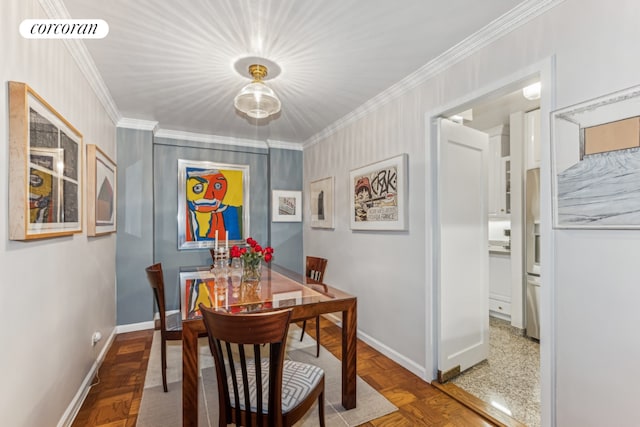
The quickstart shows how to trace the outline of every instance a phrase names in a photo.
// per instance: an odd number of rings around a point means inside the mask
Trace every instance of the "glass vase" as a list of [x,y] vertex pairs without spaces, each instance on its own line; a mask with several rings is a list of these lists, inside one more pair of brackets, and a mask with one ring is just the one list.
[[261,277],[262,262],[259,259],[258,262],[253,262],[249,263],[244,261],[242,279],[242,284],[255,288],[259,288]]

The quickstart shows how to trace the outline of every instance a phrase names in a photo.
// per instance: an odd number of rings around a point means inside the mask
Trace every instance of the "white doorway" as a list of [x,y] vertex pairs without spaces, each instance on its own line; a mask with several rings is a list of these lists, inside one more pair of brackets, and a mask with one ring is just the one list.
[[[515,77],[499,82],[481,93],[475,93],[460,101],[427,116],[429,131],[428,139],[431,148],[427,160],[433,169],[430,186],[437,196],[438,182],[442,179],[439,161],[437,125],[437,120],[455,112],[467,110],[492,98],[497,99],[517,90],[534,80],[539,78],[543,84],[542,97],[540,104],[541,115],[542,143],[548,143],[549,133],[548,115],[551,110],[552,58],[545,62],[520,73]],[[541,380],[541,426],[552,425],[555,410],[552,404],[554,400],[554,392],[552,386],[552,379],[555,375],[555,367],[552,362],[552,349],[554,345],[554,337],[551,333],[554,320],[552,309],[552,290],[543,286],[540,294],[541,322],[540,374]],[[433,304],[435,315],[431,318],[434,328],[431,332],[432,339],[426,341],[433,343],[434,348],[427,349],[434,357],[428,366],[432,366],[435,378],[439,369],[439,357],[446,344],[441,341],[440,330],[444,321],[440,318],[444,313],[441,306],[443,293],[443,283],[440,274],[442,238],[447,238],[442,233],[442,223],[437,211],[439,206],[431,206],[434,220],[432,242],[433,281],[434,285]],[[549,220],[545,214],[542,219],[541,230],[550,231]],[[554,266],[549,263],[543,270],[545,277],[551,277]],[[543,162],[542,174],[548,173],[548,163]],[[524,300],[515,309],[524,312]],[[548,147],[542,150],[542,156],[548,156]],[[544,176],[542,186],[549,185],[544,183],[548,178]],[[543,210],[547,202],[542,201],[541,206]],[[524,283],[520,283],[521,293],[524,289]],[[435,200],[441,200],[440,194]],[[549,256],[542,255],[543,260]],[[520,259],[521,267],[524,261]],[[522,238],[519,244],[523,245]]]

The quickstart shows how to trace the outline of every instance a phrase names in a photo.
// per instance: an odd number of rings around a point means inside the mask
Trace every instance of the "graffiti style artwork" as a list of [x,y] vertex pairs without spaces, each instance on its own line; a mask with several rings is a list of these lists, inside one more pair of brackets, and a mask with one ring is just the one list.
[[82,231],[82,137],[80,133],[25,83],[9,82],[9,105],[10,109],[9,132],[10,147],[9,194],[9,236],[11,240],[26,240],[69,235]]
[[399,156],[353,170],[350,174],[351,204],[351,230],[407,230],[407,155],[403,154]]
[[235,244],[243,241],[248,232],[248,220],[245,215],[248,214],[248,189],[249,171],[248,166],[240,165],[217,164],[212,162],[204,162],[179,160],[179,167],[178,232],[178,249],[188,249],[214,247],[216,240],[223,243],[228,238],[230,244]]

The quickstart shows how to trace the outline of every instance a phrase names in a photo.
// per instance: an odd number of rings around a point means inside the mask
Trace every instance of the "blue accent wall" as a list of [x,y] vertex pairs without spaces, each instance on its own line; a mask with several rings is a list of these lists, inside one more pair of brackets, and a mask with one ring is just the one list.
[[159,261],[163,264],[167,310],[180,308],[180,294],[178,275],[181,266],[211,265],[209,249],[178,250],[178,159],[245,165],[249,165],[249,187],[250,235],[264,245],[274,246],[275,252],[274,262],[298,273],[303,273],[302,223],[271,223],[271,190],[302,190],[302,152],[295,150],[273,149],[226,145],[154,137],[152,132],[120,128],[117,135],[118,193],[118,220],[116,266],[117,270],[117,325],[125,325],[152,320],[155,306],[144,268]]
[[[271,222],[271,244],[275,251],[275,256],[272,262],[300,274],[304,274],[302,226],[302,222]],[[270,158],[271,186],[272,190],[301,191],[303,179],[302,158],[303,151],[276,149],[270,149]],[[304,191],[301,209],[306,202]]]
[[153,180],[152,171],[153,133],[149,131],[117,128],[117,225],[116,260],[116,324],[121,325],[151,320],[154,312],[154,300],[144,269],[153,263]]

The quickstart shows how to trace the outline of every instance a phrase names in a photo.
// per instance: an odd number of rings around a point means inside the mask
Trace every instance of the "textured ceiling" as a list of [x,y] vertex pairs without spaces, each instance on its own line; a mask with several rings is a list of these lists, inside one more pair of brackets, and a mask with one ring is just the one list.
[[[189,0],[181,1],[159,0],[62,0],[70,17],[104,19],[109,25],[109,34],[105,39],[83,41],[120,117],[158,122],[160,129],[229,137],[303,143],[465,40],[520,4],[522,0],[321,0]],[[277,116],[261,121],[249,119],[234,110],[233,101],[235,95],[249,80],[235,71],[234,61],[249,55],[265,57],[277,63],[282,70],[279,76],[267,82],[282,100],[282,110]]]

